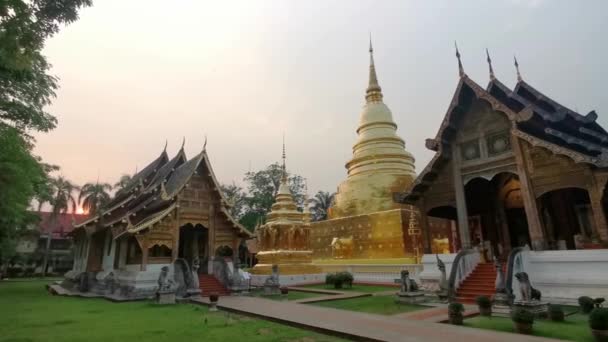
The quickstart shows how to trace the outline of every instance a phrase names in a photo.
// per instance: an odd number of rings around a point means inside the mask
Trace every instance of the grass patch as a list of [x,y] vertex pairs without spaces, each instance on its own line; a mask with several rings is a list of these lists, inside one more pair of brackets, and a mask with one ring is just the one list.
[[[591,334],[588,324],[588,316],[580,314],[573,314],[566,317],[565,322],[553,322],[549,320],[535,320],[533,327],[533,335],[538,336],[582,342],[593,342],[594,340]],[[464,325],[470,327],[508,332],[514,332],[511,319],[500,317],[487,317],[478,316],[464,320]]]
[[[315,293],[301,292],[303,291],[296,291],[290,290],[287,295],[287,297],[288,301],[292,301],[302,299],[306,299],[316,297],[323,296],[323,294]],[[262,298],[265,298],[275,300],[282,300],[284,296],[280,295],[269,295],[265,296],[260,294],[258,296]]]
[[246,336],[248,342],[261,341],[293,341],[297,340],[314,342],[327,341],[341,341],[340,339],[268,321],[222,312],[209,313],[205,306],[182,304],[167,306],[159,306],[149,301],[121,303],[113,303],[103,299],[92,299],[52,296],[45,291],[43,283],[39,281],[21,282],[0,282],[0,341],[90,341],[94,342],[119,341],[144,341],[148,342],[165,341],[237,341]]
[[321,284],[316,284],[312,285],[301,286],[307,288],[338,291],[351,292],[374,293],[388,291],[398,292],[400,290],[395,287],[376,285],[371,285],[353,284],[351,288],[334,289],[333,285]]
[[353,311],[363,312],[386,315],[392,315],[400,313],[409,312],[429,308],[422,306],[416,305],[396,304],[394,296],[366,296],[368,297],[363,297],[348,299],[310,303],[314,305],[339,309]]

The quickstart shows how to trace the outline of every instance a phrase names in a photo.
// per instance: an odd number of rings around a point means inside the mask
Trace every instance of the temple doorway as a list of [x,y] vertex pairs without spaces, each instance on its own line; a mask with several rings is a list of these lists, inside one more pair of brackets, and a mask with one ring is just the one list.
[[107,236],[105,232],[101,231],[93,234],[91,238],[89,253],[87,261],[87,271],[92,272],[98,272],[102,270],[103,259],[104,255],[104,249]]
[[485,259],[489,261],[494,257],[505,260],[511,249],[530,244],[529,230],[521,192],[521,187],[519,178],[515,173],[503,172],[496,175],[489,180],[484,178],[478,177],[471,179],[465,186],[465,192],[468,214],[469,230],[472,246],[478,248],[483,251]]
[[548,244],[550,249],[577,249],[586,248],[585,245],[592,244],[597,238],[593,224],[593,214],[588,193],[585,189],[577,188],[564,188],[551,191],[540,196],[538,200]]
[[199,223],[195,225],[188,223],[180,227],[178,253],[178,258],[184,259],[191,266],[194,259],[198,257],[200,266],[199,273],[207,274],[208,272],[209,249],[208,242],[208,229]]

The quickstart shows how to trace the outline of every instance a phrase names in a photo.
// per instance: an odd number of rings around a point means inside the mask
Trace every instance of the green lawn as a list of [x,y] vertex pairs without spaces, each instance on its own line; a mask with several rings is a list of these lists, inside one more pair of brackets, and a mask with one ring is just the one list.
[[[593,342],[594,340],[591,334],[588,324],[588,315],[574,314],[566,317],[565,322],[560,323],[547,320],[536,320],[533,326],[533,335],[568,340],[583,342]],[[513,332],[513,325],[511,319],[507,318],[497,317],[488,318],[488,317],[477,316],[464,321],[464,326],[508,332]]]
[[[291,301],[295,300],[311,298],[316,297],[323,296],[323,294],[298,291],[289,291],[287,297],[288,300]],[[260,294],[259,297],[264,298],[266,298],[276,300],[283,300],[283,296],[281,295],[274,295],[264,296]]]
[[372,293],[388,291],[398,292],[399,288],[395,287],[376,285],[369,285],[353,284],[351,288],[346,287],[341,289],[335,289],[332,285],[320,284],[316,284],[312,285],[306,285],[301,287],[327,290],[342,291],[348,292],[351,291],[355,292]]
[[307,305],[316,305],[320,306],[346,310],[363,312],[386,315],[390,315],[424,309],[428,309],[428,307],[413,305],[399,304],[395,303],[395,296],[368,296],[356,298],[321,302],[317,302]]
[[209,313],[206,307],[188,304],[181,304],[170,306],[158,306],[148,301],[121,303],[113,303],[103,299],[70,298],[49,295],[44,288],[44,282],[34,281],[30,282],[0,282],[0,341],[24,342],[39,341],[98,341],[102,342],[117,341],[234,341],[246,338],[248,342],[259,341],[339,341],[339,339],[276,323],[222,312]]

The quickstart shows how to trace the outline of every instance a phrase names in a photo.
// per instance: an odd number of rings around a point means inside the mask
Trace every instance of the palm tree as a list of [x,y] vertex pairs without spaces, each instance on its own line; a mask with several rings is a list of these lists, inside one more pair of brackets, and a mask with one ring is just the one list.
[[127,185],[131,182],[132,178],[131,176],[127,174],[123,174],[120,178],[119,181],[114,184],[114,188],[115,188],[119,191],[125,189]]
[[332,204],[335,194],[336,193],[331,193],[323,191],[319,191],[310,201],[312,205],[310,208],[312,215],[312,221],[320,221],[328,219],[328,211]]
[[[70,208],[73,214],[76,210],[77,202],[73,194],[79,188],[61,175],[55,179],[51,179],[51,187],[52,199],[50,202],[52,205],[51,217],[50,218],[51,222],[55,222],[61,213],[67,213]],[[42,276],[45,277],[48,263],[51,241],[53,232],[49,231],[47,234],[47,238],[42,268]]]
[[112,189],[111,185],[107,183],[86,183],[81,189],[78,198],[78,202],[82,204],[83,210],[92,216],[95,215],[98,210],[110,201],[111,197],[109,193]]

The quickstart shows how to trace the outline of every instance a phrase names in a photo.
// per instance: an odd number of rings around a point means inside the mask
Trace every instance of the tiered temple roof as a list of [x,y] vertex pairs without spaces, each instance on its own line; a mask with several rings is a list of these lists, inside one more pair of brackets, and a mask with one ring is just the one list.
[[177,200],[177,195],[187,184],[192,176],[199,171],[199,166],[203,166],[207,169],[213,185],[212,189],[218,193],[222,205],[219,209],[239,232],[239,234],[250,236],[250,232],[232,218],[228,210],[230,206],[221,191],[220,185],[213,172],[205,149],[188,161],[183,144],[176,156],[169,160],[165,149],[158,157],[138,173],[134,175],[130,183],[122,190],[117,193],[110,203],[103,208],[98,214],[86,221],[76,225],[74,231],[84,230],[90,234],[105,229],[111,229],[114,238],[127,234],[133,234],[141,232],[149,228],[166,217],[179,207]]
[[533,145],[543,147],[558,155],[567,156],[577,163],[584,163],[597,167],[608,167],[608,132],[596,122],[598,116],[594,110],[583,115],[562,105],[539,91],[523,80],[516,62],[518,81],[514,89],[510,89],[496,78],[491,67],[491,61],[488,56],[490,67],[490,82],[485,89],[469,78],[462,68],[458,52],[460,79],[449,107],[437,134],[434,139],[427,139],[426,146],[437,153],[418,176],[407,193],[397,193],[395,200],[399,202],[414,203],[437,177],[437,173],[451,157],[450,145],[457,132],[460,120],[467,112],[475,100],[480,99],[489,103],[493,110],[501,112],[516,123],[510,132]]

